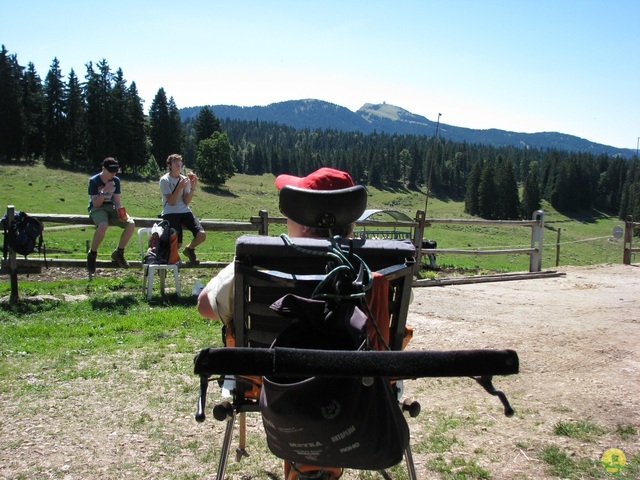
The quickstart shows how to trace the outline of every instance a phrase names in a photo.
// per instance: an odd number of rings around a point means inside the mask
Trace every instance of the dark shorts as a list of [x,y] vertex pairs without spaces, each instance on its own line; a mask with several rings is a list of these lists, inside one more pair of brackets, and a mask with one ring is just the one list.
[[162,216],[162,220],[167,220],[172,228],[176,229],[178,236],[178,243],[183,243],[183,227],[190,231],[195,236],[198,232],[203,231],[203,229],[199,221],[191,211],[186,213],[170,214],[166,214]]

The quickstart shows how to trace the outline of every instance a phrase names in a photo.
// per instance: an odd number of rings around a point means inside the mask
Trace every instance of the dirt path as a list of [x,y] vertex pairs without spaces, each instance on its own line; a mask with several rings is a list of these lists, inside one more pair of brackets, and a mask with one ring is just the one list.
[[[576,458],[599,459],[604,451],[612,447],[619,448],[629,456],[640,451],[638,434],[624,441],[616,432],[618,425],[633,426],[637,432],[640,427],[640,270],[638,266],[603,265],[578,268],[568,267],[557,270],[567,275],[556,278],[416,289],[408,323],[416,329],[411,349],[513,348],[518,352],[521,367],[519,376],[495,378],[495,386],[506,393],[517,412],[513,418],[502,417],[499,401],[472,383],[461,380],[420,380],[408,383],[407,392],[416,396],[427,410],[444,410],[454,416],[473,417],[468,426],[452,433],[458,440],[451,451],[466,458],[478,458],[478,463],[493,473],[491,478],[555,478],[545,473],[545,464],[540,459],[540,450],[555,444]],[[557,422],[576,422],[587,421],[602,427],[603,433],[587,440],[577,440],[552,433]],[[434,458],[434,454],[417,455],[416,460],[423,463]]]

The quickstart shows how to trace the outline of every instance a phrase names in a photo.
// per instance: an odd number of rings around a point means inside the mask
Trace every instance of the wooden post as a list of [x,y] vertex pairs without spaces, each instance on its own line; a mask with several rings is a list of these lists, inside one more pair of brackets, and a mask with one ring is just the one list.
[[[11,291],[9,300],[11,304],[17,303],[19,299],[18,284],[17,259],[17,256],[14,250],[8,245],[9,260],[10,264],[10,283]],[[15,218],[15,207],[12,205],[7,205],[7,228],[9,229]]]
[[542,261],[543,236],[544,224],[544,211],[538,210],[533,213],[532,219],[536,221],[536,225],[532,227],[531,242],[531,248],[535,248],[537,250],[530,255],[530,272],[537,272],[541,271]]
[[560,242],[561,232],[561,228],[558,228],[557,234],[556,249],[556,260],[555,265],[556,267],[559,266],[560,248]]
[[259,215],[262,220],[261,229],[260,227],[259,235],[262,235],[267,236],[268,234],[269,221],[268,214],[267,210],[259,210]]
[[624,239],[624,243],[623,264],[627,265],[631,265],[632,249],[633,225],[633,216],[627,216],[625,223]]
[[413,243],[417,250],[415,267],[414,276],[418,276],[419,271],[421,266],[422,248],[422,244],[424,236],[424,229],[426,228],[425,217],[426,214],[425,211],[418,210],[416,213],[416,218],[417,226],[415,226]]

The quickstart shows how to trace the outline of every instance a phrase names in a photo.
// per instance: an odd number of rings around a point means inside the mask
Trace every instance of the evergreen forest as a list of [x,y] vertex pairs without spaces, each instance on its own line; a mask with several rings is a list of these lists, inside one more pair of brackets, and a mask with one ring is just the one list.
[[135,81],[128,83],[121,68],[113,70],[105,59],[87,63],[81,78],[73,69],[65,76],[56,57],[43,80],[32,63],[20,65],[16,54],[10,54],[3,45],[0,54],[0,161],[6,163],[41,161],[48,167],[95,173],[105,156],[117,157],[122,167],[122,175],[155,180],[164,172],[167,155],[182,152],[187,167],[196,171],[202,180],[213,188],[219,187],[235,173],[254,175],[289,173],[303,175],[321,166],[331,166],[349,171],[358,183],[384,189],[415,189],[440,197],[464,201],[466,213],[489,219],[529,218],[545,198],[557,211],[568,212],[595,209],[623,219],[630,215],[640,219],[640,171],[637,154],[632,158],[544,149],[501,147],[448,141],[444,138],[376,133],[368,134],[327,129],[322,130],[298,129],[270,122],[218,119],[210,107],[202,106],[196,116],[182,120],[180,107],[159,87],[146,115]]

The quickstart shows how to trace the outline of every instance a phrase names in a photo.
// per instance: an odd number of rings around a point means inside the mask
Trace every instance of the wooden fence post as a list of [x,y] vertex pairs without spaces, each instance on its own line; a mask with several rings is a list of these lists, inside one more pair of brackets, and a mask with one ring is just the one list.
[[422,250],[422,244],[424,236],[424,230],[426,226],[425,218],[426,212],[419,210],[416,213],[416,218],[415,218],[417,225],[414,231],[414,236],[413,243],[417,250],[416,260],[415,267],[414,275],[417,276],[420,269],[421,264]]
[[532,227],[531,242],[531,248],[535,249],[536,251],[530,255],[530,272],[540,272],[542,267],[543,232],[544,230],[544,211],[538,210],[533,213],[532,219],[536,221],[536,225]]
[[[17,303],[19,299],[18,284],[17,255],[11,246],[8,246],[8,250],[10,266],[10,284],[11,290],[9,302],[12,304]],[[14,220],[15,216],[15,207],[12,205],[7,205],[7,229],[10,227]]]
[[264,235],[264,236],[268,235],[269,221],[268,213],[267,210],[259,210],[259,215],[262,221],[261,226],[259,231],[259,235]]
[[632,249],[632,243],[633,231],[634,225],[632,216],[627,216],[625,222],[624,241],[623,264],[627,265],[631,265]]

